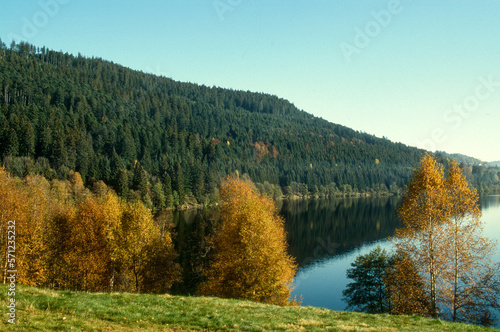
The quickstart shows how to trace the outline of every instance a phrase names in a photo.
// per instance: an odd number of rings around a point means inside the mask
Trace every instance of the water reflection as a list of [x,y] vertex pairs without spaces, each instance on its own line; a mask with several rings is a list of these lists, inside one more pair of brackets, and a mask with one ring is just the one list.
[[286,219],[285,227],[288,233],[289,253],[296,258],[300,268],[302,268],[321,260],[348,253],[366,243],[374,242],[393,235],[394,229],[401,226],[401,221],[397,218],[396,209],[400,199],[396,197],[380,197],[376,198],[341,199],[302,201],[284,201],[280,214]]
[[[320,202],[318,212],[313,211],[316,205],[310,205],[298,209],[295,214],[303,216],[302,223],[308,223],[309,217],[314,218],[313,230],[299,229],[300,218],[294,219],[294,213],[290,213],[291,223],[289,230],[290,244],[292,250],[302,263],[295,280],[295,289],[291,295],[303,296],[303,305],[323,307],[335,310],[344,310],[346,304],[342,300],[342,291],[349,281],[346,277],[346,271],[358,255],[366,254],[377,245],[390,250],[390,244],[385,238],[393,234],[395,228],[402,227],[396,215],[398,200],[392,198],[387,201],[383,199],[367,199],[356,202],[335,202],[333,207],[323,207]],[[500,195],[480,197],[480,205],[484,227],[484,235],[496,241],[500,238]],[[315,254],[315,248],[320,247],[318,240],[314,244],[314,239],[325,239],[329,236],[335,239],[332,243],[347,243],[330,252],[321,251],[323,256]],[[344,229],[338,227],[328,226],[316,231],[317,225],[324,224],[329,225],[343,225]],[[498,250],[493,260],[500,261],[500,251]],[[377,221],[380,221],[380,228],[377,227]],[[331,212],[321,211],[331,209]],[[290,211],[296,211],[294,207]],[[300,234],[301,231],[308,234]]]
[[206,209],[199,210],[177,211],[172,214],[174,226],[175,224],[174,242],[175,248],[179,255],[178,260],[182,267],[183,271],[183,279],[182,283],[174,285],[172,291],[181,294],[191,294],[195,293],[197,287],[200,282],[204,281],[204,275],[203,271],[208,268],[209,260],[209,256],[213,248],[213,240],[220,224],[218,215],[215,211]]
[[[295,289],[291,295],[303,296],[303,304],[344,311],[345,304],[342,300],[342,291],[348,282],[345,276],[347,270],[358,254],[366,254],[378,244],[390,249],[386,238],[393,235],[395,229],[402,226],[396,212],[400,199],[396,197],[384,197],[380,198],[366,198],[279,202],[280,213],[285,219],[290,254],[295,257],[299,265],[299,270],[295,280]],[[213,238],[218,226],[217,218],[212,212],[205,210],[174,212],[173,218],[177,235],[174,240],[179,255],[179,260],[184,270],[184,283],[175,287],[174,291],[192,294],[203,277],[202,270],[208,265],[208,254],[213,245]],[[485,223],[484,234],[495,240],[500,239],[500,195],[480,197],[480,206],[483,213],[482,219]],[[495,260],[500,260],[498,250]]]
[[491,208],[497,208],[500,204],[500,195],[490,195],[486,196],[480,196],[479,202],[480,206],[480,208],[483,213]]

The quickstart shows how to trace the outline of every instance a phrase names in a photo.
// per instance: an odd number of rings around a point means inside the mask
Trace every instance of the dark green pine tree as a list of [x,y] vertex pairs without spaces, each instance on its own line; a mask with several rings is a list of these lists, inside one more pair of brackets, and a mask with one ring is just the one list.
[[99,174],[101,181],[102,179],[105,183],[109,183],[112,179],[111,173],[112,174],[110,163],[110,160],[104,156],[100,156],[98,157],[99,163]]
[[45,125],[41,133],[39,140],[39,147],[40,145],[39,151],[41,155],[42,156],[48,158],[46,159],[50,159],[52,155],[52,145],[53,139],[52,134],[52,130],[49,125]]
[[152,186],[152,193],[153,199],[152,197],[153,209],[155,215],[156,215],[163,210],[166,206],[166,198],[165,198],[163,186],[161,182],[158,182]]
[[174,190],[177,192],[179,204],[184,204],[185,200],[186,191],[185,190],[185,181],[183,171],[181,166],[179,162],[176,166],[175,177],[175,181]]
[[67,152],[64,137],[65,139],[64,133],[61,131],[63,130],[59,130],[54,133],[52,145],[52,159],[55,163],[57,167],[60,167],[67,164]]
[[192,163],[190,174],[191,174],[191,190],[195,197],[198,202],[201,203],[205,192],[205,173],[201,161],[198,159]]
[[116,185],[116,191],[118,195],[124,199],[128,199],[129,189],[129,185],[128,172],[123,169],[118,171],[118,173]]
[[19,142],[18,137],[16,131],[12,128],[11,128],[6,132],[8,133],[5,138],[5,150],[4,154],[7,156],[14,156],[12,157],[18,156],[19,152]]
[[128,165],[132,164],[137,158],[137,151],[135,142],[131,131],[129,127],[126,125],[123,133],[122,140],[120,144],[121,155],[124,159],[125,163]]
[[173,207],[174,203],[173,194],[172,189],[171,178],[167,171],[164,171],[161,180],[163,185],[162,186],[164,191],[165,203],[166,207],[169,208]]
[[36,140],[34,127],[29,120],[24,118],[21,122],[21,143],[19,152],[21,156],[25,156],[33,158],[35,155]]
[[150,199],[148,191],[149,187],[148,182],[148,178],[147,174],[145,170],[141,164],[137,162],[134,167],[133,174],[132,185],[132,189],[138,192],[139,193],[142,200],[146,200],[148,197],[150,201]]
[[121,159],[114,148],[113,149],[112,154],[110,162],[110,179],[113,187],[118,188],[119,184],[119,180],[121,175],[121,171],[125,169],[125,167]]
[[390,305],[384,281],[384,276],[389,263],[390,258],[385,250],[378,246],[367,254],[358,256],[346,273],[348,278],[354,281],[349,283],[343,293],[343,300],[348,303],[346,310],[352,309],[352,310],[376,314],[377,313],[388,313],[390,310]]

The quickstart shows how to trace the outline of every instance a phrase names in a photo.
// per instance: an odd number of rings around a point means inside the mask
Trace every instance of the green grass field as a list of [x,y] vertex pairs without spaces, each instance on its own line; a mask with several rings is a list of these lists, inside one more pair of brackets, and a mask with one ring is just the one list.
[[492,331],[492,330],[471,325],[453,323],[416,317],[402,316],[376,315],[348,312],[340,312],[310,307],[281,307],[251,302],[213,298],[121,293],[91,293],[68,291],[55,291],[30,287],[16,286],[16,326],[8,323],[8,308],[9,298],[7,285],[0,285],[1,306],[3,311],[0,331],[121,331],[126,330],[141,331],[195,331],[200,330],[217,331],[221,330],[268,331],[395,331],[403,330],[426,331]]

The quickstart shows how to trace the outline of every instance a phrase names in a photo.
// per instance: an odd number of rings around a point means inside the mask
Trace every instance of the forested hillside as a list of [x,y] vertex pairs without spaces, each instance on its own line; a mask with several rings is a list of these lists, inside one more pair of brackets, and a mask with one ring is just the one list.
[[235,171],[247,175],[272,195],[311,193],[317,195],[369,191],[396,191],[407,183],[413,168],[418,164],[423,151],[328,122],[298,109],[288,101],[271,95],[196,85],[138,72],[99,58],[86,58],[40,48],[24,43],[7,46],[0,42],[0,156],[9,171],[21,177],[31,173],[38,173],[49,179],[66,179],[71,169],[79,172],[86,184],[101,180],[113,187],[121,197],[139,196],[147,205],[160,208],[187,203],[206,203],[215,192],[221,178]]

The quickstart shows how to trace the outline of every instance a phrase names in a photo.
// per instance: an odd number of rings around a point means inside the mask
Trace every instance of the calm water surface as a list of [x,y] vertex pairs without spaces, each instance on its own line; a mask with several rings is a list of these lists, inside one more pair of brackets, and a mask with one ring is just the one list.
[[[279,202],[280,214],[286,218],[285,226],[287,233],[290,254],[295,257],[299,267],[292,296],[303,297],[303,306],[314,306],[344,311],[347,304],[342,301],[342,292],[349,281],[346,277],[346,271],[358,255],[367,253],[378,245],[390,249],[387,237],[392,236],[396,228],[401,227],[401,223],[395,214],[400,200],[396,197],[386,197],[384,198],[366,198]],[[184,291],[194,291],[198,281],[200,257],[207,256],[207,238],[211,233],[210,221],[214,215],[201,211],[192,210],[173,213],[177,233],[175,241],[185,273]],[[485,223],[484,234],[495,240],[500,239],[500,195],[491,195],[480,198],[480,205],[483,215],[482,219]],[[497,250],[496,260],[500,262],[500,254]]]
[[[291,254],[298,258],[299,268],[295,281],[295,288],[291,295],[303,296],[302,305],[322,307],[337,310],[345,310],[346,303],[342,301],[342,292],[350,281],[346,277],[346,271],[358,255],[367,253],[378,245],[390,249],[387,237],[393,235],[395,229],[402,226],[396,215],[396,209],[399,202],[398,197],[384,198],[358,199],[303,202],[285,202],[280,213],[285,216]],[[485,223],[484,235],[496,240],[500,239],[500,195],[491,195],[480,198],[480,204],[483,215],[482,219]],[[496,261],[500,260],[500,255],[497,250]]]

